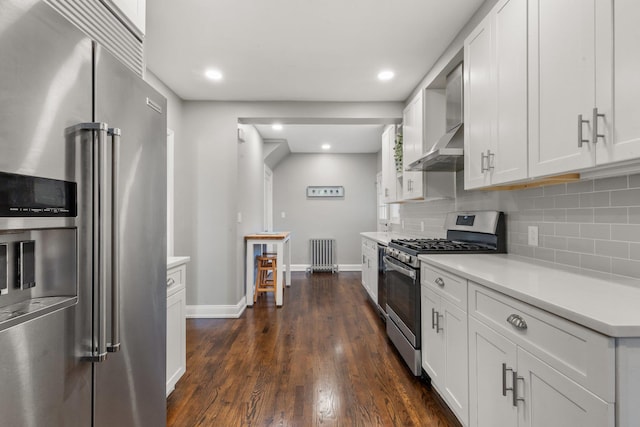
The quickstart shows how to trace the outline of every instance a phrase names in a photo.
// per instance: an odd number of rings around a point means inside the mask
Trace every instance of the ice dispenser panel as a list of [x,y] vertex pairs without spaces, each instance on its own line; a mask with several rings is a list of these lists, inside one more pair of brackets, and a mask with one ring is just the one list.
[[0,295],[5,295],[8,291],[8,253],[6,244],[0,244]]
[[18,287],[21,289],[28,289],[33,287],[36,285],[35,270],[35,241],[31,240],[29,241],[22,241],[18,243],[17,272]]
[[77,229],[71,228],[20,230],[0,230],[0,331],[4,330],[59,309],[72,306],[77,302],[78,293],[77,272]]

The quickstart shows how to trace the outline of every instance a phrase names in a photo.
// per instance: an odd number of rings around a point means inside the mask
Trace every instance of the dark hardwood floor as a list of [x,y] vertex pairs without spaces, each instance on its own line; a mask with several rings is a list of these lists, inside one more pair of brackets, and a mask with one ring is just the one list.
[[366,300],[366,293],[360,284],[360,273],[316,274],[293,273],[291,287],[285,290],[283,307],[276,310],[272,294],[260,297],[254,308],[247,308],[239,319],[191,319],[187,321],[187,371],[167,401],[167,426],[405,426],[446,427],[460,425],[425,384],[411,375],[398,354],[387,339],[383,323]]

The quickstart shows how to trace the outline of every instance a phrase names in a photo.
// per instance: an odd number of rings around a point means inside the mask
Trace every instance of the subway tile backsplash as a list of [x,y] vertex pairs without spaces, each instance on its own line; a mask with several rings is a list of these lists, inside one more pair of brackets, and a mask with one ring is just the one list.
[[[401,223],[392,225],[392,231],[416,236],[429,237],[441,237],[445,236],[444,219],[447,212],[461,210],[502,210],[507,214],[508,252],[575,268],[640,278],[640,174],[629,175],[513,191],[464,191],[462,185],[463,173],[456,174],[457,186],[457,199],[401,204],[400,209]],[[539,226],[539,247],[527,245],[529,226]]]

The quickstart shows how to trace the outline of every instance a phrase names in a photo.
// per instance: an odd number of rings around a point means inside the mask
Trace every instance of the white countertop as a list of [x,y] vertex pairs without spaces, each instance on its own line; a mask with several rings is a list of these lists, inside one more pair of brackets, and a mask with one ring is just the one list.
[[436,255],[419,255],[420,260],[453,273],[589,328],[611,337],[640,337],[640,280],[615,276],[608,276],[596,273],[590,275],[575,273],[532,262],[528,262],[526,258],[506,254],[494,255]]
[[360,236],[376,241],[381,244],[386,245],[393,239],[397,239],[408,238],[408,236],[396,233],[390,232],[362,232]]
[[167,257],[167,269],[168,269],[184,264],[188,263],[190,261],[190,257],[188,256],[173,256],[171,257]]

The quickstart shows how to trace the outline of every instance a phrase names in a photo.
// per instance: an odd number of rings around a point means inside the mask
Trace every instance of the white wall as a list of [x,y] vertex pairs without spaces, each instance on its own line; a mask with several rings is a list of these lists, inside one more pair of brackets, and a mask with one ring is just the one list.
[[[176,254],[191,256],[187,289],[187,305],[237,305],[245,295],[243,267],[244,257],[244,243],[241,234],[262,230],[262,201],[256,208],[259,215],[249,212],[255,197],[254,189],[262,189],[263,181],[262,174],[263,162],[259,155],[250,151],[256,147],[248,142],[244,148],[237,141],[238,118],[325,118],[329,119],[398,118],[402,116],[402,103],[251,102],[204,102],[188,101],[183,104],[182,136],[179,143],[180,156],[176,158],[176,173],[183,173],[180,177],[176,176],[176,225]],[[243,217],[243,225],[238,226],[237,217],[239,209]],[[249,229],[255,220],[255,229]]]
[[183,110],[184,101],[179,97],[168,87],[151,72],[148,68],[145,73],[145,81],[163,95],[167,100],[167,127],[173,130],[177,135],[181,134]]
[[[337,262],[341,265],[359,265],[361,252],[360,232],[376,230],[376,188],[377,154],[292,154],[283,160],[274,170],[274,229],[291,231],[292,264],[308,266],[309,262],[309,238],[335,238],[337,247]],[[306,186],[344,186],[345,194],[344,198],[334,199],[315,199],[306,197]],[[286,218],[280,217],[284,210]]]

